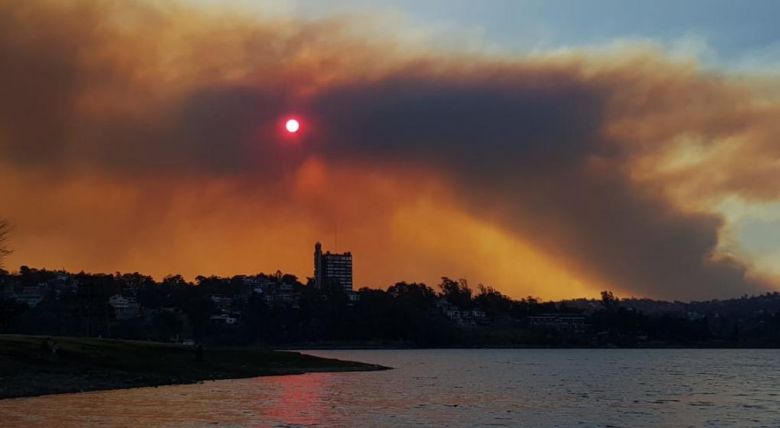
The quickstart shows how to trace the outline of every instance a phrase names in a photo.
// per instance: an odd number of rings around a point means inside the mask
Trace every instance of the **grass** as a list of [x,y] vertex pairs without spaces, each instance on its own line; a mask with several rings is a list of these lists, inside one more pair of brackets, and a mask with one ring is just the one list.
[[12,335],[0,335],[0,399],[47,394],[187,383],[215,379],[238,378],[323,371],[354,371],[387,369],[383,366],[316,357],[294,352],[244,347],[203,349],[203,361],[197,361],[195,350],[191,347],[164,343],[91,338],[53,337],[58,349],[55,356],[41,345],[47,337]]

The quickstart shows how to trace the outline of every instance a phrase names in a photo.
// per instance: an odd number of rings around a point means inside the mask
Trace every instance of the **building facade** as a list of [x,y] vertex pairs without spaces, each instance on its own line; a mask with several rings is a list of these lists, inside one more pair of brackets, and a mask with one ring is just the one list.
[[326,285],[337,285],[347,292],[351,292],[353,287],[352,256],[350,252],[339,254],[327,252],[323,253],[321,244],[318,241],[315,245],[314,260],[314,271],[315,287],[322,288]]
[[117,294],[110,297],[108,304],[113,307],[115,318],[118,320],[125,320],[138,317],[140,313],[140,305],[133,299]]

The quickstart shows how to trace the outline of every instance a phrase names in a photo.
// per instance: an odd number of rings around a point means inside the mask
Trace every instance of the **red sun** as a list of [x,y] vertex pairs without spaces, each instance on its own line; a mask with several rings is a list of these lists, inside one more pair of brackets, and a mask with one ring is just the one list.
[[298,120],[292,118],[285,121],[285,128],[288,133],[293,134],[297,133],[300,129],[300,124]]

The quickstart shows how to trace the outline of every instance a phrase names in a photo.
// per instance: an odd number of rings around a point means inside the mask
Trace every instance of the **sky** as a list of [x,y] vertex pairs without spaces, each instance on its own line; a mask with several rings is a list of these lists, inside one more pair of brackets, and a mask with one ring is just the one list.
[[[451,42],[479,51],[492,50],[505,53],[530,53],[554,50],[609,45],[619,41],[640,41],[660,44],[679,54],[694,55],[705,65],[742,71],[766,71],[766,66],[777,66],[780,49],[780,33],[773,18],[780,12],[780,6],[774,0],[754,0],[746,4],[729,0],[669,0],[647,1],[599,0],[588,1],[568,0],[490,0],[483,2],[456,0],[341,0],[323,2],[315,0],[293,0],[281,2],[258,0],[231,3],[237,7],[265,16],[321,19],[335,16],[372,17],[391,17],[394,24],[402,23],[414,33],[440,37],[442,43]],[[195,0],[195,4],[210,6],[226,4],[218,0]]]
[[[12,255],[4,264],[91,271],[197,275],[284,271],[311,277],[313,243],[321,240],[327,249],[354,253],[356,286],[385,287],[397,281],[437,282],[440,276],[470,279],[516,297],[532,295],[548,299],[597,296],[600,290],[613,289],[618,295],[690,300],[758,294],[780,288],[780,156],[780,62],[780,32],[770,19],[780,11],[777,2],[467,1],[241,1],[123,2],[0,1],[0,181],[0,214],[13,224]],[[302,130],[293,137],[283,132],[284,119],[293,115],[301,120]]]

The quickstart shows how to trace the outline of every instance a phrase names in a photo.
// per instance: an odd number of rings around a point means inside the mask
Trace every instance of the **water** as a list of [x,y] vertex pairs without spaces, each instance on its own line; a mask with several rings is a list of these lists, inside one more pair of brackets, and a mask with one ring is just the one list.
[[688,426],[780,426],[780,350],[533,350],[399,350],[311,351],[316,355],[375,363],[395,367],[391,371],[352,373],[323,373],[208,382],[201,384],[74,394],[0,401],[0,426],[85,426],[94,425],[131,426],[461,426],[607,426],[622,427],[655,426],[681,427]]

